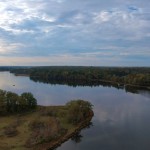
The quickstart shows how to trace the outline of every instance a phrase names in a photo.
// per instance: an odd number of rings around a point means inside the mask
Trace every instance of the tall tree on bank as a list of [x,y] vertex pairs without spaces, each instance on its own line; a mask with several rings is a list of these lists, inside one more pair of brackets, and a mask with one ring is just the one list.
[[17,113],[24,112],[26,111],[35,109],[37,105],[37,101],[32,94],[33,93],[24,93],[20,96],[15,93],[3,91],[4,90],[0,90],[0,115],[12,113]]

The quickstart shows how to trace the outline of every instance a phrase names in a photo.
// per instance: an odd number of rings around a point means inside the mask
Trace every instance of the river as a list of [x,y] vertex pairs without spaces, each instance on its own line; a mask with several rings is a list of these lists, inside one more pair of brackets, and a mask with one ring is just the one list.
[[98,86],[94,87],[82,86],[73,87],[65,85],[54,85],[36,82],[29,79],[29,77],[19,76],[15,76],[7,72],[0,72],[0,89],[14,92],[20,94],[24,92],[31,92],[35,97],[38,101],[38,105],[63,105],[70,100],[77,99],[84,99],[89,101],[93,104],[94,116],[92,120],[92,125],[88,128],[83,130],[78,137],[73,140],[69,140],[60,146],[57,150],[150,150],[150,92],[146,91],[140,91],[137,93],[133,93],[127,92],[123,89],[119,89],[112,87],[108,87]]

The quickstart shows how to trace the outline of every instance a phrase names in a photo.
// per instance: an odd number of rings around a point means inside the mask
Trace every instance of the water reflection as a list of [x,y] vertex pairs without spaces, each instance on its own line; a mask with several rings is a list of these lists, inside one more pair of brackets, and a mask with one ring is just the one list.
[[74,87],[83,86],[83,87],[87,86],[92,87],[100,86],[107,87],[113,87],[117,89],[125,89],[126,92],[137,93],[139,93],[139,90],[146,90],[150,91],[150,89],[146,87],[134,86],[129,85],[119,84],[116,82],[110,82],[104,81],[98,80],[100,81],[95,80],[91,80],[87,81],[83,80],[67,80],[51,79],[42,79],[38,77],[30,77],[30,78],[32,81],[42,83],[54,85],[66,85]]
[[83,135],[82,137],[81,132],[78,133],[71,138],[71,140],[75,142],[76,143],[80,143],[82,141]]
[[[131,91],[134,89],[121,89],[109,87],[97,86],[92,87],[86,86],[70,87],[66,85],[53,85],[36,82],[32,81],[27,77],[17,77],[7,72],[2,72],[0,75],[0,89],[12,91],[20,94],[24,92],[32,92],[37,99],[39,105],[64,105],[68,101],[72,99],[82,99],[89,100],[94,106],[94,116],[92,120],[93,126],[90,126],[90,128],[82,130],[82,132],[74,138],[74,141],[70,140],[61,145],[57,150],[92,150],[90,149],[97,150],[145,150],[149,150],[150,132],[150,91],[140,90]],[[15,84],[15,86],[11,85]]]
[[[77,144],[81,142],[83,137],[82,133],[81,132],[81,131],[79,132],[72,137],[71,140]],[[82,132],[84,130],[86,129],[90,129],[93,125],[93,123],[91,122],[87,125],[88,126],[83,129],[82,128]]]
[[139,95],[140,93],[141,95],[146,97],[149,98],[150,98],[150,91],[146,91],[143,90],[139,91]]

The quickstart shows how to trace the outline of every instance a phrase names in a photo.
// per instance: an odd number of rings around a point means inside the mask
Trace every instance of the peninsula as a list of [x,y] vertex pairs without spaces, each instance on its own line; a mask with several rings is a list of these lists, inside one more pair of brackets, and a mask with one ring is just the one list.
[[41,150],[54,149],[64,142],[72,137],[80,131],[85,127],[88,126],[93,116],[92,105],[88,101],[80,100],[72,100],[63,106],[38,106],[36,100],[31,93],[24,93],[20,95],[11,92],[7,92],[0,89],[0,123],[1,121],[0,128],[0,149],[7,150],[25,150],[32,149]]

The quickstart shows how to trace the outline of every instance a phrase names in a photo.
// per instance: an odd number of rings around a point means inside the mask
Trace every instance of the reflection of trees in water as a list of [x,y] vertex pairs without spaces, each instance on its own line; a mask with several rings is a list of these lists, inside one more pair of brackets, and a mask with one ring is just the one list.
[[94,87],[98,86],[109,87],[113,87],[119,90],[120,89],[122,89],[126,91],[127,92],[133,93],[137,93],[138,94],[140,90],[150,91],[148,88],[144,87],[138,87],[130,85],[126,85],[120,84],[113,82],[106,82],[105,80],[105,82],[97,80],[88,80],[90,81],[86,80],[64,80],[48,79],[50,80],[40,78],[38,77],[31,77],[29,78],[35,82],[40,82],[48,84],[57,85],[57,84],[60,85],[66,85],[75,87],[80,86],[84,86],[82,87],[87,86]]
[[83,129],[88,129],[92,127],[93,126],[93,122],[91,122]]
[[143,90],[139,91],[139,93],[140,94],[145,97],[150,98],[150,91],[146,91]]
[[93,87],[97,86],[110,87],[114,87],[118,89],[123,88],[120,86],[118,86],[118,84],[114,82],[111,82],[99,80],[73,80],[65,79],[67,80],[63,79],[48,79],[37,77],[32,77],[32,76],[29,78],[35,82],[39,82],[56,85],[56,84],[61,85],[66,85],[75,87],[80,86],[88,86]]
[[80,143],[81,142],[83,137],[80,132],[76,134],[70,139],[76,143]]
[[138,94],[139,92],[137,88],[130,86],[125,86],[125,91],[127,92],[134,93]]
[[150,93],[150,89],[149,89],[145,87],[138,87],[130,85],[126,85],[125,87],[125,91],[128,92],[132,93],[141,94],[144,92],[142,91],[149,93]]
[[[71,140],[76,143],[78,143],[82,142],[83,135],[81,133],[81,131],[79,132],[72,137]],[[88,129],[92,127],[93,125],[92,121],[91,123],[90,121],[89,125],[84,128],[84,129]]]

